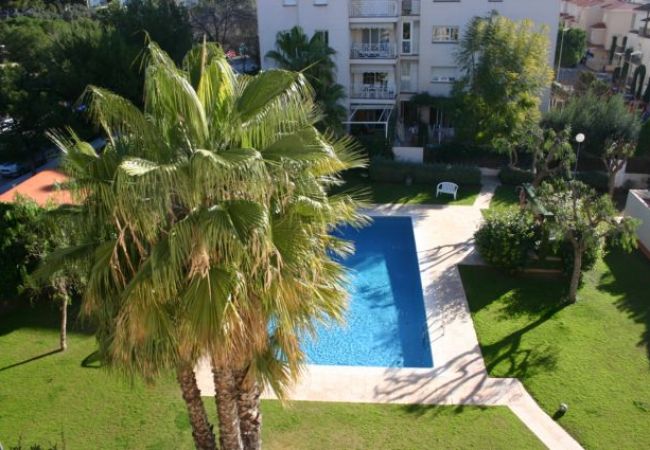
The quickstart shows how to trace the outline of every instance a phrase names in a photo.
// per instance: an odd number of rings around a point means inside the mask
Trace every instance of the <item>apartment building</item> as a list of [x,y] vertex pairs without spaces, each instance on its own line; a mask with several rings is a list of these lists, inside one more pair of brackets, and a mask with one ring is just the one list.
[[273,68],[273,61],[262,56],[274,48],[277,33],[299,25],[310,36],[318,32],[324,33],[330,46],[336,50],[337,81],[345,87],[348,94],[345,104],[349,111],[349,123],[385,123],[392,114],[398,114],[402,122],[410,122],[414,114],[434,128],[447,128],[445,115],[433,109],[411,112],[407,101],[416,93],[426,92],[434,96],[449,96],[453,81],[461,74],[454,61],[457,44],[465,28],[474,16],[485,15],[493,10],[504,16],[517,20],[531,19],[539,24],[548,26],[552,46],[549,59],[554,53],[560,10],[560,0],[258,0],[258,22],[262,68]]

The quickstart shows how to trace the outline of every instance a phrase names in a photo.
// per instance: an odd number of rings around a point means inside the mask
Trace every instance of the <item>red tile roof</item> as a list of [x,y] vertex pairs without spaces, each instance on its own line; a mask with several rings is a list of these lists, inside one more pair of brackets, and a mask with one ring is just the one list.
[[4,193],[0,195],[0,202],[10,203],[15,200],[16,194],[30,198],[43,207],[49,200],[57,204],[69,204],[73,203],[72,197],[69,191],[60,189],[59,185],[67,181],[68,177],[62,173],[56,170],[43,170]]

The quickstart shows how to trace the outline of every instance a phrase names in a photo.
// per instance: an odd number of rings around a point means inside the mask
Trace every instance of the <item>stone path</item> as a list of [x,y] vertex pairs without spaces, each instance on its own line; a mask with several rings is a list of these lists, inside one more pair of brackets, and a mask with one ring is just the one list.
[[[473,206],[425,206],[381,205],[368,212],[373,215],[389,215],[410,216],[413,220],[434,368],[423,369],[309,365],[298,383],[293,387],[288,396],[292,400],[328,401],[337,402],[508,406],[522,421],[548,448],[567,450],[583,448],[541,409],[517,379],[489,377],[483,360],[458,269],[457,264],[483,264],[473,245],[473,234],[482,221],[481,209],[487,207],[498,184],[497,179],[485,178],[481,192]],[[213,395],[213,386],[208,365],[202,362],[197,368],[197,379],[203,395]],[[274,398],[268,391],[264,397]]]

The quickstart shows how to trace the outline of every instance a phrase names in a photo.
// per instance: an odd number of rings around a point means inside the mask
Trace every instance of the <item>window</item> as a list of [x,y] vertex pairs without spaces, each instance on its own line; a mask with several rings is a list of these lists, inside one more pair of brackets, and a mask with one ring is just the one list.
[[296,6],[297,4],[297,0],[283,0],[283,6]]
[[432,36],[432,42],[457,42],[459,38],[459,26],[434,26]]
[[317,6],[325,6],[329,3],[328,2],[327,0],[314,0],[314,2],[313,4]]
[[371,85],[375,86],[379,85],[384,86],[387,84],[387,73],[383,72],[363,72],[362,84],[367,85]]
[[362,30],[362,43],[367,44],[385,44],[389,43],[390,37],[389,31],[385,29],[375,28],[366,28]]
[[435,66],[431,68],[431,83],[451,83],[455,81],[457,76],[457,68],[449,66]]
[[329,45],[329,34],[328,30],[316,30],[315,32],[315,36],[317,36],[324,44]]

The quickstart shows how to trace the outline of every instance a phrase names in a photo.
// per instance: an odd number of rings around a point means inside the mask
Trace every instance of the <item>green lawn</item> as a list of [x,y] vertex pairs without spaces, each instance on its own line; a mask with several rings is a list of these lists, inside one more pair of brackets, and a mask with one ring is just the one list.
[[494,210],[498,209],[501,210],[516,206],[519,204],[519,196],[517,192],[515,186],[503,185],[499,185],[496,190],[494,195],[490,203],[489,210]]
[[355,176],[353,177],[348,177],[347,183],[339,190],[347,190],[352,189],[357,190],[361,189],[365,191],[369,194],[368,202],[380,204],[401,204],[424,205],[457,205],[470,206],[474,203],[480,192],[480,185],[460,185],[456,201],[450,195],[442,194],[437,198],[435,197],[436,186],[427,184],[414,184],[408,187],[404,184],[379,182],[372,181]]
[[[191,434],[183,403],[171,376],[150,387],[138,382],[130,383],[100,368],[84,368],[81,363],[95,348],[94,337],[77,332],[71,333],[69,350],[64,353],[50,353],[57,345],[56,313],[43,308],[21,311],[0,320],[0,442],[6,447],[16,444],[22,436],[24,446],[35,443],[46,446],[56,444],[61,448],[64,440],[68,450],[84,449],[192,449]],[[263,402],[265,449],[329,449],[480,448],[542,448],[538,441],[510,411],[504,408],[452,407],[428,407],[377,405],[359,405],[303,402],[290,403],[286,410],[276,401]],[[212,399],[206,398],[206,405],[212,416],[215,408]]]
[[510,277],[485,267],[461,266],[461,273],[484,357],[491,376],[520,378],[542,407],[551,415],[555,412],[560,402],[567,402],[570,411],[558,421],[588,449],[647,449],[650,444],[650,296],[649,292],[650,262],[639,253],[627,254],[616,252],[609,255],[587,274],[577,305],[563,306],[560,300],[564,294],[564,282],[556,278]]

